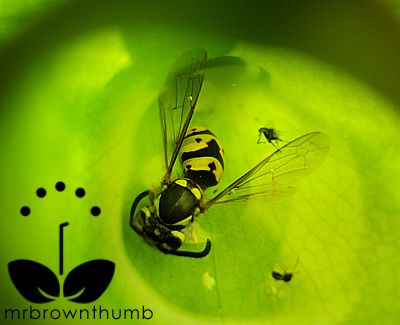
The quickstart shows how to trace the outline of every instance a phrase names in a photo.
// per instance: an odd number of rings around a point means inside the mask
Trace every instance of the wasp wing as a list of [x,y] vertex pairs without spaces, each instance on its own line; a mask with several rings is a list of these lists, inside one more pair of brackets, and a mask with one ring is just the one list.
[[204,211],[214,204],[245,201],[251,198],[262,198],[278,196],[292,193],[295,189],[288,186],[299,181],[317,168],[322,163],[326,156],[330,146],[330,137],[324,133],[318,132],[314,132],[302,136],[295,140],[290,142],[266,158],[204,205]]
[[159,95],[159,111],[163,136],[165,163],[167,170],[163,180],[164,183],[169,182],[172,170],[178,155],[184,137],[186,133],[195,109],[196,104],[200,93],[204,78],[207,58],[207,51],[203,48],[199,48],[184,53],[174,64],[170,70],[166,79],[164,86]]
[[189,244],[196,245],[200,243],[201,244],[205,243],[209,237],[205,230],[201,227],[200,223],[196,220],[194,220],[190,225],[180,231],[185,234],[185,238],[184,242],[185,244]]

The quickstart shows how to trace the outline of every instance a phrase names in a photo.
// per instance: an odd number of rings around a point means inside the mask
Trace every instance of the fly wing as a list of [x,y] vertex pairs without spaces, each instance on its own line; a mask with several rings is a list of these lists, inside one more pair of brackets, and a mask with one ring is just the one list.
[[195,109],[196,105],[201,89],[203,83],[207,59],[207,51],[203,48],[199,48],[184,53],[174,64],[170,70],[167,77],[163,88],[159,94],[159,109],[163,138],[165,165],[168,167],[162,183],[169,183],[173,167],[176,161],[184,136],[185,136]]

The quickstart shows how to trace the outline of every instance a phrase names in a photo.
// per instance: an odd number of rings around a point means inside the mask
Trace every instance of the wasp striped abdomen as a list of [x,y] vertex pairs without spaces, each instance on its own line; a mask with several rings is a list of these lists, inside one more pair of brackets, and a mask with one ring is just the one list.
[[188,130],[181,147],[180,154],[180,158],[184,171],[185,177],[191,179],[203,189],[217,185],[223,174],[225,161],[224,158],[224,151],[220,142],[214,134],[209,129],[202,127],[191,127]]

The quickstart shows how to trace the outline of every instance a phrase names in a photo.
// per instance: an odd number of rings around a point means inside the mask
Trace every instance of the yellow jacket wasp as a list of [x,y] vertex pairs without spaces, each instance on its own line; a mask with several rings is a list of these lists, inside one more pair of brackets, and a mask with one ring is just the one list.
[[[212,205],[235,202],[243,202],[251,198],[275,196],[290,189],[290,185],[300,180],[318,167],[325,158],[330,145],[330,137],[320,132],[310,133],[288,143],[263,160],[234,182],[207,202],[203,202],[203,191],[218,184],[225,167],[224,151],[220,142],[211,131],[203,127],[189,127],[203,83],[207,60],[206,49],[200,48],[185,53],[174,63],[159,94],[159,113],[161,122],[165,163],[167,170],[159,186],[155,186],[137,196],[131,208],[130,225],[139,234],[144,237],[149,244],[154,245],[163,253],[197,258],[206,256],[211,251],[211,240],[207,239],[203,251],[188,251],[179,249],[184,242],[197,243],[195,224],[195,218],[209,209]],[[183,177],[172,180],[172,172],[178,157],[183,168]],[[143,208],[136,213],[136,208],[140,201],[148,195],[150,200],[150,205]]]

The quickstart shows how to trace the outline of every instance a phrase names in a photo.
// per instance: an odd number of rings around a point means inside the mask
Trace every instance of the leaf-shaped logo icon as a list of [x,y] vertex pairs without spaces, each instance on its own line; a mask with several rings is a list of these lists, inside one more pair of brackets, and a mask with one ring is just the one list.
[[8,268],[11,279],[13,283],[22,296],[29,301],[35,303],[45,303],[55,300],[44,296],[40,291],[41,290],[50,296],[59,297],[60,293],[60,286],[57,278],[51,270],[42,264],[29,260],[24,260],[22,259],[13,261],[8,264]]
[[115,269],[115,263],[107,260],[94,260],[87,262],[80,265],[71,271],[67,276],[65,280],[63,289],[65,298],[75,295],[84,289],[81,295],[75,298],[68,300],[79,303],[89,303],[98,299],[107,288],[113,277]]

